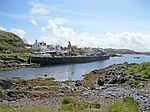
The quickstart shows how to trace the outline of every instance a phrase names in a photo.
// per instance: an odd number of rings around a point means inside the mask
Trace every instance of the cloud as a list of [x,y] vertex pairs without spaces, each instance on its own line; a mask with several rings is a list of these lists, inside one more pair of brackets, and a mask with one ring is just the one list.
[[60,18],[55,18],[57,19],[52,19],[48,20],[48,24],[44,27],[40,28],[45,32],[45,35],[41,36],[38,40],[43,41],[43,40],[47,42],[49,44],[53,44],[57,43],[62,45],[65,46],[69,43],[66,42],[70,41],[75,45],[76,45],[79,47],[96,47],[107,48],[126,49],[131,49],[139,51],[150,51],[150,34],[146,34],[138,32],[128,32],[116,33],[108,32],[103,35],[96,36],[88,33],[86,32],[76,33],[73,28],[68,27],[64,27],[65,21],[64,19]]
[[50,32],[53,37],[60,38],[63,40],[69,40],[71,38],[75,37],[75,33],[73,29],[72,28],[60,26],[60,25],[64,24],[66,20],[62,18],[57,18],[53,20],[52,19],[48,20],[48,25],[44,27],[40,28],[44,31],[46,31]]
[[22,38],[24,38],[26,34],[26,32],[22,29],[15,28],[11,28],[10,31],[11,32],[17,35]]
[[33,25],[37,26],[37,24],[36,20],[32,20],[34,19],[30,20],[30,21]]
[[57,27],[57,25],[61,25],[65,23],[67,21],[63,18],[57,18],[59,17],[55,18],[54,20],[50,19],[48,21],[48,25],[45,27],[40,28],[44,31],[48,30],[54,32],[57,30],[58,30]]
[[23,39],[24,41],[25,39],[26,32],[22,29],[16,28],[11,28],[10,30],[2,26],[0,26],[0,30],[6,31],[7,32],[11,32],[17,35]]
[[38,0],[34,0],[34,2],[33,0],[31,4],[32,6],[30,12],[30,14],[36,14],[39,15],[37,14],[44,15],[45,15],[49,13],[47,5],[39,2]]
[[2,26],[0,26],[0,30],[7,31],[7,28],[6,28]]

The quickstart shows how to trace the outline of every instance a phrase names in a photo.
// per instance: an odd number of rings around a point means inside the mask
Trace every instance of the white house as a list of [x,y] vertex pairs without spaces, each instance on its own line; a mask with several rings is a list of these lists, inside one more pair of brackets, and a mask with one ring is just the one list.
[[96,52],[91,48],[83,48],[82,51],[86,54],[84,55],[91,56],[96,54]]
[[43,42],[45,41],[39,42],[36,40],[34,44],[32,45],[32,49],[35,50],[39,50],[43,51],[47,50],[47,46],[46,43]]

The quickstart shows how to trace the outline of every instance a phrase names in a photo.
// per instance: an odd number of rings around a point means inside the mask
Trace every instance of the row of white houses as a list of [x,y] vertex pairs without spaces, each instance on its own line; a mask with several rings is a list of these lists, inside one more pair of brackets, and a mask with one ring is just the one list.
[[[39,42],[36,40],[34,44],[32,46],[32,50],[39,50],[41,52],[52,52],[50,51],[55,52],[63,52],[61,53],[65,52],[63,53],[69,52],[69,49],[65,49],[61,46],[57,44],[55,45],[45,45],[47,44],[43,42],[45,41]],[[106,53],[105,50],[101,49],[100,48],[98,52],[95,51],[91,48],[83,48],[80,50],[86,54],[84,55],[90,55],[88,56],[92,55],[96,55],[94,54],[100,55],[104,55]]]
[[44,41],[40,42],[39,42],[36,40],[34,44],[32,46],[32,50],[38,50],[43,51],[47,51],[60,50],[61,46],[56,44],[55,46],[53,45],[47,45]]

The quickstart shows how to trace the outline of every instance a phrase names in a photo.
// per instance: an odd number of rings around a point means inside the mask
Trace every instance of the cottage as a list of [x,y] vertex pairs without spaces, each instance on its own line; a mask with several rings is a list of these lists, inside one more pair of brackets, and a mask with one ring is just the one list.
[[47,47],[46,43],[43,42],[45,41],[39,42],[36,40],[34,44],[32,46],[33,51],[34,50],[38,50],[43,51],[47,50]]

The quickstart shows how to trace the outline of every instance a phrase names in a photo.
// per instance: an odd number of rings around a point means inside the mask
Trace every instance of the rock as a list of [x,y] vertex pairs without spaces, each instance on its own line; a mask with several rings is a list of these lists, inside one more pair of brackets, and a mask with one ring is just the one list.
[[97,81],[97,83],[99,86],[103,86],[104,85],[104,81],[100,79]]
[[96,70],[92,71],[93,74],[97,74],[98,72],[98,70]]
[[115,83],[121,84],[126,82],[127,80],[128,79],[120,76],[121,77],[119,77],[115,76],[111,78],[108,83],[111,84],[117,84]]
[[121,84],[126,82],[127,80],[127,78],[125,78],[121,77],[118,81],[118,83],[120,83]]
[[7,94],[7,96],[11,97],[16,99],[25,97],[25,93],[24,92],[16,91],[8,91]]
[[111,78],[108,83],[110,84],[114,84],[118,81],[116,76],[115,76]]
[[8,89],[12,88],[15,84],[14,84],[10,81],[4,80],[0,80],[0,86],[4,89]]
[[14,91],[10,91],[6,94],[10,97],[14,97],[14,93],[16,93]]
[[75,81],[75,86],[82,86],[82,83],[79,81]]

